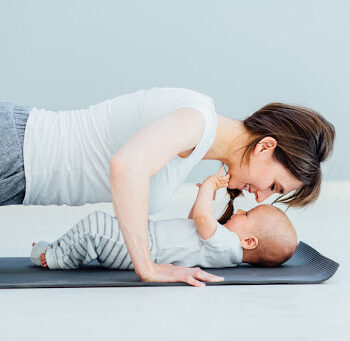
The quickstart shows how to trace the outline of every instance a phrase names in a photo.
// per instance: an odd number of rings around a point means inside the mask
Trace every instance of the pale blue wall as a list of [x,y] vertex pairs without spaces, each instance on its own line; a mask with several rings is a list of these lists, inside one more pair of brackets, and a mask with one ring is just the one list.
[[[157,86],[185,87],[200,91],[213,97],[217,112],[230,117],[242,118],[268,102],[277,101],[306,105],[318,110],[336,126],[338,136],[334,156],[325,169],[325,179],[350,179],[349,168],[349,156],[346,133],[349,129],[349,63],[350,7],[348,1],[237,1],[227,0],[205,1],[201,0],[113,1],[64,0],[56,1],[22,1],[2,0],[0,4],[0,100],[39,106],[49,109],[66,109],[81,108],[124,93]],[[190,176],[188,180],[199,180],[216,170],[217,162],[204,160]]]

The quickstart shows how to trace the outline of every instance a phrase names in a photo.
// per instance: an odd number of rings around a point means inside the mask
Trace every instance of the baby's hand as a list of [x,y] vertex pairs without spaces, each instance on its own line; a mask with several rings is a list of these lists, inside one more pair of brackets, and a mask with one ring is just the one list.
[[[216,191],[221,188],[226,187],[227,187],[229,182],[230,176],[228,172],[226,175],[222,176],[223,170],[224,172],[224,168],[222,165],[221,168],[219,172],[206,178],[203,183],[209,183],[213,185],[214,186],[214,190]],[[202,186],[199,184],[195,184],[199,187]]]

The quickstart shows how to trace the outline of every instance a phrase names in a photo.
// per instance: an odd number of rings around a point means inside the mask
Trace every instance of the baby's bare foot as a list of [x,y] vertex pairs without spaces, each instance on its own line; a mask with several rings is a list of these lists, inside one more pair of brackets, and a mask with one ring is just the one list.
[[32,242],[32,249],[30,257],[31,260],[35,265],[45,267],[43,268],[48,268],[48,265],[46,261],[46,254],[47,246],[50,244],[44,241],[40,241],[38,242]]
[[43,253],[40,255],[40,259],[43,267],[45,268],[49,267],[48,266],[46,262],[45,253]]

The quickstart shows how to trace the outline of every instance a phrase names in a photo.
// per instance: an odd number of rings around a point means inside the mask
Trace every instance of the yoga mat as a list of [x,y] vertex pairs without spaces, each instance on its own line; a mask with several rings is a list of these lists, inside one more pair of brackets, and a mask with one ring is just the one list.
[[[12,258],[0,258],[0,288],[53,288],[76,287],[115,287],[138,286],[187,286],[188,284],[180,282],[170,283],[157,283],[141,282],[134,271],[130,271],[107,269],[100,266],[98,262],[94,261],[76,270],[50,270],[36,266],[30,262],[30,258],[23,257],[14,257]],[[208,272],[225,277],[225,281],[216,283],[206,282],[207,285],[255,284],[310,284],[321,283],[333,276],[337,269],[339,264],[330,259],[325,257],[310,246],[304,242],[300,242],[294,255],[289,260],[279,267],[275,268],[267,268],[255,267],[244,263],[236,267],[228,268],[209,269],[203,268]]]

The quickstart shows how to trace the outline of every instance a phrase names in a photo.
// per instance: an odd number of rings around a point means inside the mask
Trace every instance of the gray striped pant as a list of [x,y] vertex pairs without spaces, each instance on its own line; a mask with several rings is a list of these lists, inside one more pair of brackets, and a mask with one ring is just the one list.
[[[117,219],[104,212],[97,211],[90,214],[81,220],[66,233],[49,245],[45,253],[47,266],[51,269],[77,269],[80,265],[89,263],[96,258],[102,266],[109,268],[128,270],[134,269],[132,262],[127,250]],[[151,236],[149,232],[150,249],[152,254],[154,244]]]

